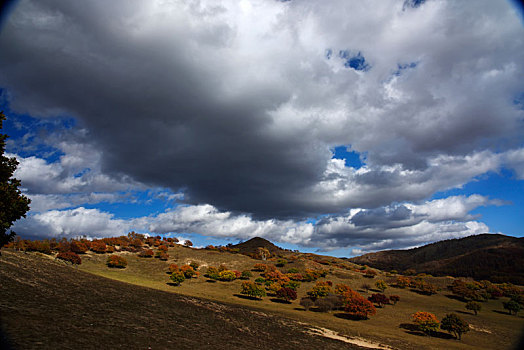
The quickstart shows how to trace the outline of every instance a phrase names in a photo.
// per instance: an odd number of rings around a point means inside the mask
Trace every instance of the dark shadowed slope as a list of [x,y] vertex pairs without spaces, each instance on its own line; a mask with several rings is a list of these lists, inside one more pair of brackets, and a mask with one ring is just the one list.
[[326,349],[361,349],[343,342],[307,334],[304,325],[287,319],[233,306],[178,295],[119,282],[92,275],[53,261],[48,258],[5,250],[0,258],[0,319],[5,339],[0,339],[0,343],[5,349],[7,341],[13,349],[104,349],[114,348],[131,349]]
[[524,285],[524,238],[518,238],[496,234],[482,234],[459,239],[447,240],[408,250],[393,250],[367,254],[348,260],[360,264],[366,264],[373,267],[385,270],[395,269],[401,271],[408,269],[413,269],[417,271],[437,275],[444,275],[473,277],[478,280],[486,279],[496,282],[510,282]]

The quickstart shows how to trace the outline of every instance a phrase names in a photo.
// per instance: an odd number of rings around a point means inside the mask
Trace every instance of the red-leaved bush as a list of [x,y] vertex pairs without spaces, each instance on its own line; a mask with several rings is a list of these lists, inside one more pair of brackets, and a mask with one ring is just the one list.
[[116,255],[112,255],[110,256],[109,256],[106,263],[108,267],[115,268],[125,268],[127,265],[127,260],[124,258],[120,256]]
[[72,252],[59,252],[56,258],[62,260],[71,262],[73,264],[81,264],[81,259],[76,253]]

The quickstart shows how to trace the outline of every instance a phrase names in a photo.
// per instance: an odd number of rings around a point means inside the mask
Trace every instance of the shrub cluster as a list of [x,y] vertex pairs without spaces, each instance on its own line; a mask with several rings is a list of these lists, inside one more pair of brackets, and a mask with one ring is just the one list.
[[123,257],[116,255],[110,255],[108,258],[106,263],[108,267],[113,268],[125,268],[127,265],[127,260]]
[[81,264],[81,258],[76,253],[72,252],[59,252],[56,258],[62,260],[71,262],[73,264]]

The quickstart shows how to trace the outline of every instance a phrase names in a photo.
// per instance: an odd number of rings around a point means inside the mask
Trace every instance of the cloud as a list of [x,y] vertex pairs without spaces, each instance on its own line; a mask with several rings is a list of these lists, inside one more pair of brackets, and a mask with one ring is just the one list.
[[87,209],[83,207],[67,210],[53,210],[42,213],[37,213],[29,216],[27,219],[18,221],[14,227],[14,231],[23,236],[48,237],[69,237],[69,238],[81,236],[94,237],[107,237],[119,235],[129,232],[131,222],[119,219],[115,219],[112,214],[103,212],[97,209]]
[[[501,145],[502,151],[520,151],[523,111],[511,101],[521,90],[524,56],[523,42],[513,39],[524,35],[522,25],[507,3],[475,2],[475,6],[459,3],[428,1],[412,8],[399,1],[333,2],[328,5],[313,1],[288,2],[252,1],[247,5],[235,1],[163,2],[92,1],[80,4],[57,1],[21,1],[0,34],[0,85],[9,90],[12,109],[43,118],[66,115],[77,119],[94,149],[101,171],[87,181],[89,173],[57,183],[90,156],[80,148],[77,157],[69,152],[58,164],[45,164],[30,157],[23,158],[24,185],[39,193],[85,191],[95,182],[98,189],[118,187],[112,179],[125,176],[139,183],[182,191],[187,204],[209,204],[223,212],[245,213],[256,218],[301,219],[305,217],[344,211],[349,207],[383,207],[393,202],[427,199],[432,193],[461,185],[479,175],[499,168],[499,159],[489,145]],[[365,156],[366,166],[360,170],[336,168],[329,149],[344,144]],[[39,186],[37,169],[47,184],[56,181],[55,189]],[[346,62],[356,57],[367,65],[365,70]]]
[[171,234],[181,235],[194,233],[222,238],[248,239],[257,236],[284,243],[290,243],[308,247],[315,247],[325,251],[341,248],[352,249],[353,253],[377,250],[418,246],[444,239],[455,238],[489,232],[489,228],[484,224],[475,220],[469,212],[479,207],[499,203],[483,196],[473,195],[468,197],[458,196],[425,202],[420,204],[406,203],[373,209],[353,209],[343,215],[332,215],[316,222],[298,222],[291,220],[258,220],[248,216],[219,211],[211,205],[179,206],[159,214],[125,220],[115,218],[112,214],[95,209],[80,208],[64,210],[54,210],[30,215],[15,225],[15,231],[24,236],[41,235],[75,237],[81,235],[96,237],[123,235],[132,230],[154,234]]

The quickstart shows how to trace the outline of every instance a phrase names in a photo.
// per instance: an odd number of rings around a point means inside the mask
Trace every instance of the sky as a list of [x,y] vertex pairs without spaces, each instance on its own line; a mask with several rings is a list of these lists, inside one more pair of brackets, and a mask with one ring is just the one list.
[[26,218],[17,221],[12,229],[23,237],[106,237],[126,234],[131,231],[190,239],[198,246],[232,243],[260,236],[287,248],[321,252],[337,256],[351,256],[379,250],[409,248],[441,240],[494,232],[522,237],[524,220],[524,17],[520,2],[501,0],[370,0],[366,1],[334,0],[238,0],[88,0],[80,2],[61,0],[23,0],[12,3],[0,18],[0,107],[8,117],[2,132],[8,134],[7,153],[20,161],[15,177],[21,180],[24,194],[33,201]]

